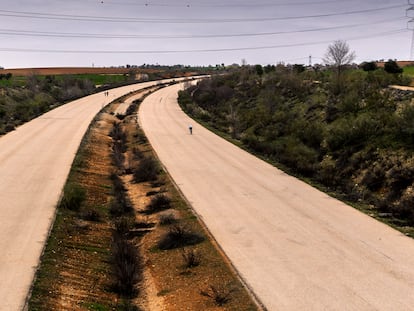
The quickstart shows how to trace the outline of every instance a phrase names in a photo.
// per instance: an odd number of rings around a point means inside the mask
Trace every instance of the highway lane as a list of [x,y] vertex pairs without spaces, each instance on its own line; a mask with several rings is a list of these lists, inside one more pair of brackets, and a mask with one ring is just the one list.
[[[55,208],[60,196],[76,152],[83,136],[92,120],[102,107],[111,101],[129,92],[160,83],[156,81],[137,84],[120,88],[109,90],[109,96],[105,96],[103,92],[85,97],[57,108],[21,126],[15,130],[0,138],[0,292],[0,310],[8,311],[21,310],[24,304],[36,270],[41,253],[54,217]],[[162,80],[166,82],[171,80]]]
[[[271,310],[414,310],[414,240],[296,179],[238,148],[210,132],[186,116],[177,105],[176,100],[180,86],[173,86],[159,91],[149,96],[140,106],[139,121],[160,159],[195,210],[211,232],[242,277],[264,305]],[[188,124],[193,126],[194,134],[189,135]]]

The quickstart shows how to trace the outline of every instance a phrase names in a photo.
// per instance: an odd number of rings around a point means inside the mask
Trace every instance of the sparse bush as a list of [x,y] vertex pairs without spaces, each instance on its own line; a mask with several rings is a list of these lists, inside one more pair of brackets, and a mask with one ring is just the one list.
[[138,129],[134,135],[134,138],[136,138],[138,143],[140,144],[144,144],[148,142],[148,141],[144,133],[141,129]]
[[126,189],[123,182],[119,176],[115,173],[111,173],[110,178],[112,181],[113,185],[113,189],[114,193],[126,191]]
[[98,222],[101,220],[102,216],[100,212],[95,208],[88,208],[82,211],[82,219],[90,221]]
[[163,194],[158,194],[152,198],[150,202],[146,207],[146,213],[150,214],[158,212],[163,210],[168,209],[171,207],[171,199],[165,195]]
[[115,217],[117,217],[131,213],[133,210],[132,206],[129,200],[125,195],[126,194],[120,194],[111,202],[109,210],[111,215]]
[[173,224],[177,222],[177,219],[173,213],[164,213],[159,216],[159,224],[162,225],[169,225]]
[[158,248],[162,250],[172,249],[186,246],[193,245],[203,242],[204,238],[201,234],[193,232],[186,227],[182,225],[175,225],[170,227],[168,231],[162,236],[158,242]]
[[121,124],[117,122],[115,122],[114,121],[113,126],[109,134],[115,142],[116,141],[120,141],[125,143],[127,138],[126,135],[126,134],[123,130]]
[[120,217],[116,219],[115,219],[114,223],[115,227],[115,232],[120,235],[124,235],[128,233],[132,228],[134,224],[133,223],[129,217]]
[[64,191],[64,195],[61,202],[60,206],[63,208],[75,211],[79,211],[83,202],[86,198],[86,192],[84,188],[77,184],[70,183],[65,187]]
[[8,123],[7,125],[6,123],[5,130],[6,133],[9,132],[13,131],[15,129],[15,125],[10,123]]
[[125,158],[124,153],[126,148],[119,143],[120,142],[116,142],[113,144],[112,151],[113,151],[112,154],[113,163],[118,169],[123,170],[124,168]]
[[190,268],[199,266],[201,262],[201,254],[193,249],[187,250],[183,249],[182,254],[182,256],[184,263],[185,268]]
[[210,286],[207,290],[203,290],[199,293],[203,296],[211,298],[217,306],[222,306],[229,302],[231,298],[231,295],[234,290],[230,288],[227,288],[223,286],[222,287]]
[[137,295],[138,290],[136,284],[142,279],[142,267],[141,260],[137,248],[131,243],[124,239],[115,236],[112,249],[112,269],[114,279],[112,288],[116,292],[125,297],[133,297]]
[[139,150],[140,149],[134,147],[132,150],[133,158],[133,159],[138,161],[144,158],[144,156],[143,152]]
[[117,306],[116,311],[139,311],[142,310],[138,307],[132,304],[130,300],[126,299],[125,299]]
[[376,191],[380,189],[383,185],[385,176],[385,172],[384,167],[380,164],[375,164],[371,166],[371,168],[367,170],[361,182],[363,184],[371,191]]
[[144,157],[140,162],[137,168],[134,172],[133,175],[134,181],[137,182],[153,181],[157,180],[158,174],[160,170],[159,166],[157,162],[154,158],[150,157]]
[[394,211],[399,214],[398,215],[399,217],[406,220],[409,225],[413,226],[414,224],[414,194],[412,189],[409,190],[411,191],[406,191],[401,198],[399,204],[395,207]]
[[118,113],[114,116],[118,119],[121,120],[121,121],[125,119],[126,115],[124,114],[120,114]]
[[133,102],[133,103],[129,105],[126,111],[126,115],[128,116],[134,114],[136,111],[138,107],[138,106],[141,102],[140,100],[136,100],[134,101]]

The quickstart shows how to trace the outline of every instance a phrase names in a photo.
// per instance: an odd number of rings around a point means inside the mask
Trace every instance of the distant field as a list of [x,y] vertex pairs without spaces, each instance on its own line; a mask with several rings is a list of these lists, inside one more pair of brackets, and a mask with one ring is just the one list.
[[[127,81],[128,77],[124,74],[71,74],[69,75],[61,75],[55,76],[57,80],[65,79],[64,77],[70,76],[78,80],[90,80],[96,85],[114,84],[121,83]],[[26,81],[28,78],[28,76],[17,76],[13,75],[9,80],[5,79],[0,79],[0,87],[22,86],[26,85]],[[45,76],[38,75],[38,79],[42,80]]]
[[124,68],[112,67],[108,68],[100,67],[52,67],[50,68],[26,68],[10,69],[6,69],[0,70],[0,74],[5,74],[10,73],[14,76],[19,76],[42,75],[62,75],[93,74],[125,74],[129,73],[133,69],[134,69],[139,73],[153,73],[161,70],[152,69],[131,68]]
[[414,66],[406,66],[408,67],[404,67],[403,70],[404,70],[403,73],[410,76],[414,77]]

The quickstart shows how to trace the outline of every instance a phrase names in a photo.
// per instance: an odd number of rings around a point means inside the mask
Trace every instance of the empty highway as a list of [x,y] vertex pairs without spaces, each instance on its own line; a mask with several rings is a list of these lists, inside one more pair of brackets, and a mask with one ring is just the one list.
[[[140,107],[139,114],[141,125],[162,162],[174,180],[246,282],[268,310],[396,310],[403,311],[414,310],[414,240],[333,198],[290,176],[220,138],[187,117],[178,106],[176,99],[179,86],[173,86],[159,91],[149,96]],[[193,135],[189,134],[188,127],[191,123],[193,127]]]

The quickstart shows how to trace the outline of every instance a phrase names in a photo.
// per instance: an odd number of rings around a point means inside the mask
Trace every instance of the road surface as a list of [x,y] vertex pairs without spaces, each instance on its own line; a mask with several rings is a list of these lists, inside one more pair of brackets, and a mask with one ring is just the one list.
[[[139,114],[141,125],[165,167],[211,232],[248,285],[268,310],[382,310],[403,311],[414,310],[414,240],[290,176],[225,141],[202,127],[187,117],[176,104],[178,86],[163,89],[149,96],[140,107]],[[191,122],[194,135],[189,135],[188,126]]]
[[0,292],[0,311],[22,310],[36,270],[41,253],[54,217],[55,208],[61,193],[80,142],[91,121],[103,106],[116,98],[135,90],[159,83],[159,81],[137,84],[110,90],[107,97],[103,92],[80,99],[55,109],[23,125],[16,130],[0,138]]

